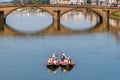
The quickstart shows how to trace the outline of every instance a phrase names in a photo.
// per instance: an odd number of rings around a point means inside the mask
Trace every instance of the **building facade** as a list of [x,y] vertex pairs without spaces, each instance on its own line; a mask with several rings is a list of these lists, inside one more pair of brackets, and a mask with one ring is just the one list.
[[[88,3],[86,2],[89,0],[50,0],[50,4],[74,4],[83,5],[87,5]],[[115,5],[116,3],[119,4],[120,2],[120,0],[91,0],[90,2],[92,3],[89,3],[89,5],[98,6],[110,6],[114,3]]]
[[91,5],[100,6],[110,6],[111,4],[119,2],[120,0],[92,0],[91,3]]
[[84,5],[86,2],[86,0],[50,0],[50,4],[77,4]]

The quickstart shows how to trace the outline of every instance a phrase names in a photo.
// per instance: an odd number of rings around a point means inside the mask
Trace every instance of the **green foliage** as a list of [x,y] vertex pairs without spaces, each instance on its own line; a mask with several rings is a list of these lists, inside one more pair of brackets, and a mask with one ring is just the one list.
[[32,0],[32,3],[39,3],[41,1],[39,0]]
[[120,19],[120,11],[115,13],[110,17],[113,18]]
[[50,2],[50,0],[40,0],[40,3],[47,4],[51,3]]
[[116,16],[119,16],[120,18],[120,12],[117,12],[112,15]]
[[91,0],[87,0],[87,3],[90,4],[91,4]]
[[12,1],[10,2],[12,3],[20,3],[20,0],[14,0]]

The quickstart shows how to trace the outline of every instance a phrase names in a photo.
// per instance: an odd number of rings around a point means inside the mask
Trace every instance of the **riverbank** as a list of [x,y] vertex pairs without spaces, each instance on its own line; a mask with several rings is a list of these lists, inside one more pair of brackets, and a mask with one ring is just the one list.
[[116,19],[120,19],[120,12],[117,12],[115,13],[111,16],[109,17]]

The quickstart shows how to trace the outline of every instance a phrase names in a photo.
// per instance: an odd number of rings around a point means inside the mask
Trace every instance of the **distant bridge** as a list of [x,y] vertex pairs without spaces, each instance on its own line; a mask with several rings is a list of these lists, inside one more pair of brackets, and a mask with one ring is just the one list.
[[81,9],[85,9],[93,12],[100,16],[100,19],[103,20],[107,20],[108,17],[114,13],[120,11],[120,8],[116,7],[112,7],[100,6],[89,6],[75,5],[69,5],[55,4],[11,4],[7,5],[0,5],[0,11],[3,11],[4,13],[4,18],[7,18],[5,17],[9,15],[9,14],[17,9],[27,7],[36,7],[42,9],[46,11],[53,16],[54,20],[57,20],[58,18],[58,14],[54,12],[59,10],[60,11],[59,16],[61,16],[69,11],[74,10],[80,8]]
[[[64,14],[72,10],[81,9],[85,9],[87,12],[88,10],[93,12],[97,14],[100,18],[101,23],[102,21],[104,22],[104,26],[107,28],[108,27],[109,29],[109,16],[116,12],[120,11],[120,8],[116,7],[112,7],[100,6],[90,6],[74,5],[60,5],[56,4],[52,5],[40,4],[23,4],[25,5],[21,4],[11,4],[9,5],[0,5],[0,29],[2,30],[4,27],[4,23],[6,19],[6,17],[14,11],[21,8],[28,7],[35,7],[46,11],[53,16],[53,21],[55,26],[53,26],[55,27],[48,30],[47,29],[47,34],[50,30],[50,33],[56,31],[57,28],[58,32],[60,31],[58,30],[64,30],[62,31],[66,30],[61,28],[63,27],[60,26],[60,17]],[[44,30],[43,32],[45,32]]]

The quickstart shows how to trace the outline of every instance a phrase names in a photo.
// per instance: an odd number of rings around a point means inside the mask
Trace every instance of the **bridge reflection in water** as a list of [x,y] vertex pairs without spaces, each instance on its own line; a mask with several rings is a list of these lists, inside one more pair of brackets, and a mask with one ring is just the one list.
[[[120,28],[118,27],[119,26],[115,27],[111,25],[107,26],[108,25],[104,22],[101,22],[90,28],[83,30],[76,30],[78,31],[67,28],[61,24],[57,25],[59,24],[57,22],[53,22],[50,26],[45,29],[32,33],[26,33],[20,32],[11,28],[6,24],[0,24],[0,35],[9,36],[32,36],[47,35],[68,35],[77,34],[81,34],[85,33],[86,34],[95,33],[99,33],[108,32],[108,31],[116,35],[117,36],[118,36],[120,32]],[[58,28],[59,25],[59,30]]]

